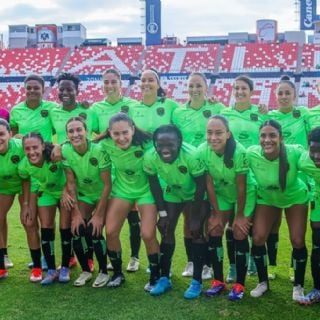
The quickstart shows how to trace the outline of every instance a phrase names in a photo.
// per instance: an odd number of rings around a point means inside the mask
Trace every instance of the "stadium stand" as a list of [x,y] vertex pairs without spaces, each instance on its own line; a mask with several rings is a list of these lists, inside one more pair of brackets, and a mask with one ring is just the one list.
[[319,71],[320,69],[320,45],[318,44],[306,44],[303,46],[302,57],[302,71]]

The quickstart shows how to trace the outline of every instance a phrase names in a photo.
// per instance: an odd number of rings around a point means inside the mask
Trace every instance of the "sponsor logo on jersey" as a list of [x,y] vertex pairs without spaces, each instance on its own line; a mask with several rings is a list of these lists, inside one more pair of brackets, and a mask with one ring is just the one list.
[[135,151],[134,154],[136,158],[141,158],[143,155],[143,151],[139,150],[137,151]]
[[132,176],[130,175],[134,175],[135,172],[132,170],[125,170],[125,172],[126,174]]
[[52,189],[57,185],[54,183],[48,183],[47,185],[46,183],[46,188],[51,189]]
[[90,178],[84,178],[83,181],[84,184],[90,184],[94,181]]
[[186,174],[188,171],[187,167],[183,166],[179,166],[178,168],[179,170],[182,174]]
[[202,112],[204,117],[207,118],[209,118],[212,114],[210,110],[205,110]]
[[90,164],[94,166],[97,166],[98,165],[98,161],[97,158],[93,157],[89,159]]
[[290,137],[291,136],[291,132],[285,131],[283,132],[283,136],[285,139]]
[[11,158],[11,162],[15,164],[19,163],[20,159],[21,158],[17,155],[13,155]]
[[293,117],[296,118],[300,118],[301,117],[301,113],[300,110],[293,110]]
[[250,120],[254,121],[258,121],[258,115],[253,113],[251,113],[250,116]]
[[121,108],[121,112],[126,113],[126,115],[129,111],[129,106],[122,106]]
[[48,169],[52,172],[56,172],[58,168],[56,164],[55,164],[53,165]]
[[10,180],[12,177],[12,175],[5,175],[1,177],[3,178],[1,179],[6,180]]
[[47,111],[49,110],[42,110],[40,113],[42,117],[46,118],[47,117],[48,117],[49,112]]
[[241,132],[239,135],[239,140],[244,140],[248,139],[250,135],[246,132]]
[[79,113],[79,117],[83,118],[85,121],[87,118],[87,114],[83,112],[81,113]]
[[156,108],[158,109],[156,110],[158,115],[161,116],[163,116],[165,113],[165,109],[162,107],[158,107],[160,108]]

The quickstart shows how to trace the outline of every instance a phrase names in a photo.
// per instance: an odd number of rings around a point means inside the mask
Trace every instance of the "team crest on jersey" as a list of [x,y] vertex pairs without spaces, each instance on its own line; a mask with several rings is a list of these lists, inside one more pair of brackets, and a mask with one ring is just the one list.
[[19,163],[20,159],[21,158],[17,155],[13,155],[11,158],[11,162],[14,164],[15,164]]
[[205,110],[203,111],[203,115],[205,118],[209,118],[212,114],[210,110]]
[[253,113],[251,114],[250,115],[250,120],[254,121],[258,121],[258,115]]
[[143,151],[139,150],[137,151],[135,151],[134,154],[136,158],[141,158],[143,155]]
[[132,170],[125,170],[125,173],[130,176],[133,175],[134,175],[135,172]]
[[87,114],[83,112],[81,113],[79,113],[79,117],[83,118],[85,121],[87,118]]
[[91,184],[93,181],[93,180],[89,178],[85,178],[84,180],[83,178],[83,183],[87,184]]
[[42,110],[40,113],[42,117],[46,118],[47,117],[48,117],[49,112],[47,111],[49,110]]
[[179,170],[182,174],[186,174],[188,171],[187,167],[183,166],[179,166],[178,168]]
[[293,110],[293,117],[296,118],[300,118],[301,117],[301,113],[300,110]]
[[98,165],[98,161],[97,158],[93,157],[89,159],[90,164],[94,166],[97,166]]
[[129,111],[129,107],[127,106],[122,106],[121,108],[121,112],[126,113],[126,115]]
[[55,164],[53,165],[48,169],[52,172],[56,172],[58,169],[57,165]]
[[165,112],[165,109],[162,107],[158,107],[160,108],[156,108],[158,109],[156,110],[158,115],[161,116],[163,116]]

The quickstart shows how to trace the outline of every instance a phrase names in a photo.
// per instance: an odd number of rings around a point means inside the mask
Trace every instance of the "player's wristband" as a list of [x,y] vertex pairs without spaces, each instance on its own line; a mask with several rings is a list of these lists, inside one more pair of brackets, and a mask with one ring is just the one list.
[[162,218],[167,217],[167,213],[166,210],[160,210],[159,212],[159,216]]

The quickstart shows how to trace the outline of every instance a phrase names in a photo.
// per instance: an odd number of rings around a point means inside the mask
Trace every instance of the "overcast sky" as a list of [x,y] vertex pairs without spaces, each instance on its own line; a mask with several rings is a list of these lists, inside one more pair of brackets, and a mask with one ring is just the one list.
[[[117,37],[141,37],[141,0],[135,0],[16,0],[2,0],[0,10],[0,31],[4,36],[5,43],[7,43],[8,33],[8,25],[17,24],[27,24],[31,26],[36,24],[51,23],[59,25],[63,23],[72,23],[81,22],[87,29],[87,38],[108,38],[115,44]],[[176,36],[183,40],[188,36],[209,35],[225,35],[229,32],[255,32],[255,22],[259,19],[274,19],[278,21],[278,31],[297,30],[299,24],[295,12],[294,0],[162,0],[162,35]],[[320,12],[318,3],[318,14]]]

